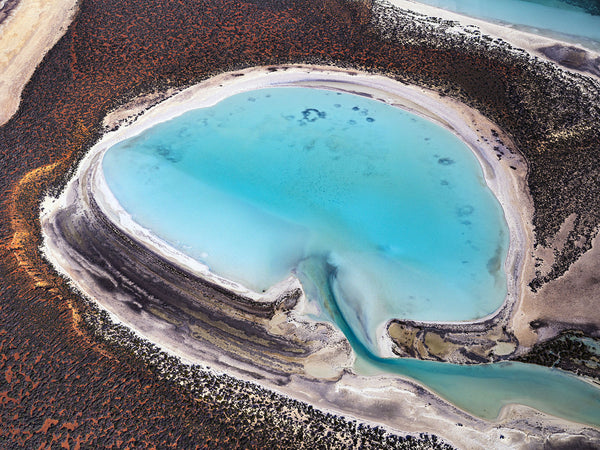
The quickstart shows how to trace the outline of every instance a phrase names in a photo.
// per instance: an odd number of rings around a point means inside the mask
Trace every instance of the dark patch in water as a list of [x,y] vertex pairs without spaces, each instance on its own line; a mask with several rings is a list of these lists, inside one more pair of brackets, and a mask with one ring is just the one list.
[[354,111],[358,111],[361,109],[359,107],[355,106],[351,109]]
[[314,122],[319,119],[323,119],[326,118],[326,113],[322,111],[320,111],[314,108],[309,108],[302,111],[303,119],[301,119],[307,122]]
[[488,260],[487,265],[487,269],[490,274],[494,275],[499,271],[501,267],[502,261],[501,254],[502,256],[502,250],[500,246],[499,245],[496,249],[494,256]]
[[438,163],[442,165],[448,166],[453,164],[456,162],[450,158],[445,157],[443,158],[438,159]]
[[176,163],[180,161],[181,160],[181,156],[178,152],[174,152],[170,147],[166,146],[159,146],[156,150],[157,154],[159,155],[168,161],[172,163]]
[[366,120],[367,122],[371,123],[375,121],[375,119],[371,117],[367,117]]
[[188,138],[192,136],[192,134],[189,128],[187,127],[180,129],[177,133],[178,138],[184,139]]
[[313,139],[311,142],[303,146],[303,151],[312,151],[314,149],[315,145],[315,141]]
[[464,217],[468,216],[472,214],[474,210],[473,206],[469,205],[465,205],[463,206],[462,206],[457,209],[457,213],[458,217]]

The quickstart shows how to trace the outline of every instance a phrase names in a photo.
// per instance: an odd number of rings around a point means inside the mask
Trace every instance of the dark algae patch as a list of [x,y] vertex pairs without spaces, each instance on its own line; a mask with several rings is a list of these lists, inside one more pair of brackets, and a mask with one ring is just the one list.
[[596,0],[562,0],[563,2],[583,9],[590,14],[600,16],[600,3]]
[[260,65],[277,66],[284,63],[317,63],[382,73],[399,80],[430,87],[479,109],[511,136],[529,163],[528,181],[535,208],[534,223],[538,245],[546,245],[568,216],[576,214],[575,226],[549,273],[540,275],[530,283],[533,290],[564,273],[571,264],[590,247],[600,225],[600,133],[599,88],[597,82],[581,76],[564,74],[550,64],[536,61],[502,43],[474,33],[461,35],[445,33],[451,23],[403,12],[382,3],[374,5],[366,1],[320,0],[200,1],[82,0],[70,29],[44,59],[25,88],[18,113],[0,130],[0,391],[0,441],[10,447],[36,448],[66,444],[72,448],[129,447],[231,448],[298,447],[302,442],[307,448],[334,447],[448,448],[433,436],[396,437],[380,429],[349,422],[228,377],[212,377],[184,367],[109,322],[56,275],[40,255],[39,202],[47,192],[56,192],[63,186],[76,163],[101,135],[104,115],[142,94],[189,86],[215,74]]

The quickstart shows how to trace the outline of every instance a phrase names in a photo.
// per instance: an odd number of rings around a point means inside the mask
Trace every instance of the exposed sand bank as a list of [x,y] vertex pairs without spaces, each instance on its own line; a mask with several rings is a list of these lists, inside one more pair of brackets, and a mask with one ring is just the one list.
[[66,31],[76,11],[77,0],[55,0],[51,1],[37,0],[21,0],[0,25],[0,125],[4,124],[17,111],[22,90],[45,55],[55,44]]
[[[600,298],[600,284],[598,280],[598,269],[600,262],[600,235],[597,235],[590,249],[571,265],[567,273],[555,280],[549,282],[536,293],[524,288],[522,298],[521,306],[514,319],[514,328],[522,331],[519,336],[522,345],[530,346],[540,340],[552,338],[561,331],[575,328],[585,330],[590,334],[595,335],[600,319],[600,308],[590,306],[595,300]],[[552,248],[542,248],[537,251],[552,254]],[[534,321],[539,323],[535,331],[528,325]],[[553,261],[551,256],[548,261]],[[548,267],[549,263],[543,266]],[[567,229],[562,231],[571,231]]]
[[[494,148],[497,144],[493,129],[508,143],[508,136],[502,136],[501,131],[475,111],[459,103],[426,90],[404,85],[383,77],[328,68],[290,66],[271,71],[266,68],[256,68],[218,76],[169,98],[158,106],[147,111],[132,125],[107,134],[83,161],[74,180],[58,201],[46,200],[42,221],[46,257],[82,291],[112,313],[114,319],[121,321],[164,349],[181,357],[186,361],[208,365],[333,412],[385,425],[399,432],[428,432],[436,434],[461,447],[500,448],[526,447],[533,443],[541,444],[550,433],[595,434],[589,429],[521,407],[506,407],[496,423],[474,418],[443,401],[411,381],[389,376],[359,376],[347,370],[353,356],[344,354],[331,358],[339,349],[338,334],[331,332],[328,339],[335,341],[333,345],[312,354],[301,372],[294,375],[283,385],[265,377],[259,381],[250,376],[246,366],[237,371],[235,365],[222,360],[207,361],[200,352],[187,353],[184,340],[171,334],[165,324],[149,329],[146,324],[135,323],[136,315],[123,316],[117,312],[118,297],[97,294],[103,292],[86,273],[87,267],[63,246],[58,235],[52,233],[52,220],[59,210],[71,204],[76,192],[85,196],[91,193],[104,213],[122,229],[138,241],[150,246],[167,260],[201,276],[211,277],[204,268],[174,252],[139,227],[124,213],[103,185],[102,176],[93,177],[95,185],[91,190],[79,186],[78,177],[85,172],[98,174],[99,156],[112,144],[191,109],[213,105],[222,99],[240,92],[273,86],[307,86],[365,94],[430,118],[454,131],[474,150],[482,165],[488,183],[502,204],[511,233],[511,245],[505,268],[509,276],[511,294],[504,305],[515,306],[519,295],[523,257],[532,245],[530,222],[531,207],[525,187],[526,165],[520,156],[507,150],[500,160]],[[302,310],[308,306],[302,297],[292,310],[279,312],[265,325],[273,335],[285,334],[293,327],[313,326],[302,320]],[[265,298],[214,276],[212,281],[256,301],[269,303],[280,297],[286,286]],[[124,109],[113,117],[127,117]],[[539,422],[550,428],[542,432]]]
[[530,55],[542,58],[560,65],[567,70],[589,76],[600,77],[600,54],[597,50],[586,48],[579,44],[575,44],[564,41],[557,37],[546,36],[479,19],[439,8],[411,0],[386,0],[392,4],[402,9],[409,10],[428,16],[441,18],[445,20],[458,21],[463,26],[473,26],[479,28],[482,34],[495,38],[500,38],[513,46],[527,51]]

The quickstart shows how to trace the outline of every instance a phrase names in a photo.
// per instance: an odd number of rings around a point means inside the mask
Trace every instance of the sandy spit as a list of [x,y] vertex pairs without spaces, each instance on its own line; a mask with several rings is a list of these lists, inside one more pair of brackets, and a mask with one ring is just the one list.
[[6,123],[18,109],[22,90],[45,55],[65,33],[76,11],[77,0],[20,0],[16,7],[0,25],[0,125]]

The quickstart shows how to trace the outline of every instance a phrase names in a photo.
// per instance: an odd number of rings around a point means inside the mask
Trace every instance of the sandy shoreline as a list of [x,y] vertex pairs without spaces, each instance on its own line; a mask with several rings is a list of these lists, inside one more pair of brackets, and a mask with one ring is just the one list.
[[[531,204],[525,189],[526,165],[520,156],[510,147],[499,162],[493,147],[497,145],[492,130],[496,131],[506,144],[509,140],[496,126],[465,105],[423,89],[407,86],[384,77],[319,67],[292,66],[273,71],[263,68],[255,68],[217,76],[168,99],[158,106],[147,111],[131,127],[124,127],[106,135],[82,162],[77,173],[94,168],[89,165],[108,147],[118,141],[134,135],[156,124],[195,108],[211,105],[226,97],[249,90],[277,86],[307,86],[363,93],[427,117],[451,129],[472,148],[482,165],[487,182],[502,204],[511,234],[509,254],[505,266],[509,279],[509,295],[504,303],[512,309],[517,306],[524,256],[532,244],[531,223]],[[582,426],[536,412],[523,406],[506,406],[497,422],[489,422],[472,417],[425,391],[417,383],[390,376],[363,377],[346,371],[334,384],[319,382],[317,374],[336,375],[329,352],[319,355],[313,355],[310,371],[317,381],[295,375],[284,388],[264,380],[261,384],[280,393],[302,400],[334,413],[382,424],[402,433],[423,431],[436,434],[461,447],[501,447],[513,448],[544,436],[529,436],[539,421],[570,433],[579,434]],[[102,210],[128,232],[147,243],[147,239],[130,219],[115,207],[110,195],[97,197]],[[56,252],[60,244],[50,242],[46,233],[44,253],[62,273],[76,278],[78,270]],[[45,201],[42,225],[45,232],[54,213],[72,200],[63,195],[59,201]],[[206,277],[204,269],[162,248],[165,258]],[[185,354],[185,349],[174,345],[164,345],[164,349],[194,363],[207,363]],[[382,411],[391,408],[400,413],[396,416],[384,416]],[[96,188],[105,193],[101,177],[95,177]],[[75,285],[87,295],[94,297],[86,288],[75,280]],[[163,244],[152,239],[151,245],[159,252]],[[110,310],[101,298],[96,298],[100,305]],[[253,293],[244,292],[250,297],[260,301]],[[382,345],[389,345],[386,339],[381,338]],[[278,323],[271,323],[272,328],[277,330]],[[347,360],[333,362],[344,365]],[[504,441],[499,440],[500,435],[506,436]]]
[[[498,146],[492,130],[496,131],[505,144],[510,140],[501,130],[475,110],[461,103],[428,90],[403,84],[382,76],[339,70],[328,67],[304,66],[282,66],[286,70],[273,72],[263,68],[252,68],[230,74],[222,74],[181,92],[149,110],[133,124],[107,134],[90,152],[88,157],[93,157],[95,167],[93,178],[96,200],[105,215],[130,235],[138,238],[146,245],[170,261],[200,276],[205,277],[235,292],[257,300],[264,296],[236,283],[210,272],[207,267],[175,249],[136,223],[120,205],[106,184],[100,165],[100,159],[107,149],[118,142],[132,137],[157,124],[171,119],[193,109],[209,107],[228,97],[239,93],[268,87],[287,86],[298,86],[337,90],[349,93],[359,93],[412,112],[429,119],[448,129],[466,143],[480,162],[486,182],[502,206],[510,235],[510,245],[504,266],[508,283],[508,294],[501,306],[486,316],[473,321],[461,321],[461,325],[484,322],[495,316],[504,309],[512,310],[519,296],[522,267],[525,253],[533,247],[533,232],[530,225],[533,210],[525,182],[527,165],[511,144],[503,148],[505,154],[500,161],[494,148]],[[273,291],[277,293],[290,281],[286,280],[282,285],[274,286]],[[81,166],[87,171],[89,164],[87,156]],[[274,296],[267,292],[267,299]]]
[[46,54],[65,33],[76,11],[77,0],[44,1],[40,0],[21,0],[5,21],[0,26],[0,106],[0,126],[8,121],[18,108],[22,90],[33,74],[37,66]]
[[[458,21],[462,27],[473,26],[479,28],[482,34],[501,39],[515,47],[525,50],[532,56],[541,58],[560,65],[560,59],[550,57],[543,49],[555,46],[580,50],[582,55],[586,55],[588,60],[598,60],[600,53],[596,50],[585,47],[579,44],[575,44],[564,41],[557,37],[546,36],[528,31],[521,30],[497,23],[468,16],[439,8],[412,0],[387,0],[391,4],[399,8],[419,13],[428,16],[441,18],[445,20]],[[570,67],[563,64],[560,66],[565,70],[589,76],[600,78],[600,66],[595,73],[586,70],[579,70],[575,67]]]

